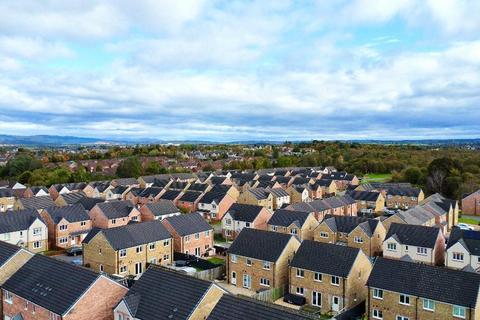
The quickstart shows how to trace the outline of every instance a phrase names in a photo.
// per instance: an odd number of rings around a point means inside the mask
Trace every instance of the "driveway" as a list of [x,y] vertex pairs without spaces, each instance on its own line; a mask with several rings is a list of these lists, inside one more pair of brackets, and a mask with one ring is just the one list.
[[72,264],[78,265],[82,265],[83,259],[82,260],[82,255],[73,256],[69,256],[65,254],[63,254],[59,255],[51,256],[52,258],[66,262]]

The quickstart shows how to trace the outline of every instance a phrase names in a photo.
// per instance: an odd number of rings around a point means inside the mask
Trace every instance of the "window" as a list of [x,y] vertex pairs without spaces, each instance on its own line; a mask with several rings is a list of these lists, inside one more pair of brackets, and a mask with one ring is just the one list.
[[303,297],[304,293],[304,288],[302,287],[296,287],[296,294],[298,295],[302,295]]
[[7,303],[12,304],[13,302],[13,297],[12,293],[8,292],[9,291],[4,291],[5,298],[4,299]]
[[169,240],[165,240],[164,239],[163,244],[164,247],[169,246],[170,242]]
[[54,313],[50,312],[49,315],[49,320],[59,320],[60,318],[60,316]]
[[119,252],[119,256],[120,258],[125,257],[127,252],[126,249],[121,249]]
[[396,320],[409,320],[409,318],[405,316],[398,315],[397,317],[396,315]]
[[116,219],[112,219],[111,222],[112,224],[116,224]]
[[331,280],[331,284],[334,285],[338,286],[340,283],[340,278],[336,276],[332,276]]
[[401,294],[399,298],[399,303],[402,304],[406,305],[410,305],[410,296],[402,294]]
[[466,311],[465,307],[457,306],[453,306],[453,316],[456,317],[461,318],[465,318],[466,316]]
[[143,247],[141,246],[137,246],[136,249],[136,253],[138,254],[142,252],[143,252]]
[[210,235],[210,231],[208,230],[206,231],[205,232],[205,237],[209,237]]
[[23,237],[23,231],[20,231],[19,233],[20,237]]
[[245,227],[250,228],[251,225],[250,222],[246,222],[245,225]]
[[248,258],[246,258],[246,264],[247,266],[251,266],[252,264],[252,260]]
[[32,313],[34,314],[36,311],[36,305],[32,304]]
[[42,243],[40,241],[37,241],[33,242],[33,247],[34,249],[38,249],[42,247]]
[[150,243],[149,246],[149,250],[154,250],[156,246],[156,244],[154,243]]
[[169,256],[170,255],[166,254],[163,256],[163,260],[169,260]]
[[60,225],[59,228],[60,231],[64,231],[67,230],[68,226],[66,225]]
[[394,251],[398,250],[396,248],[396,243],[388,243],[387,246],[387,250],[390,251]]
[[194,237],[197,241],[200,237],[200,234],[198,233],[197,232],[194,236]]
[[28,301],[25,301],[24,304],[24,309],[27,310],[28,310]]
[[263,264],[263,268],[267,270],[271,269],[270,268],[270,262],[266,261],[264,261]]
[[232,220],[228,218],[225,219],[225,224],[227,225],[231,225]]
[[372,317],[376,319],[383,319],[383,315],[382,311],[377,309],[373,309],[372,313]]
[[42,228],[33,228],[33,235],[40,235],[42,231]]
[[185,242],[190,242],[190,235],[186,235],[188,236],[185,236]]
[[264,286],[268,286],[269,288],[270,284],[270,280],[265,278],[261,278],[260,281],[260,285]]
[[324,232],[320,232],[320,237],[324,238],[328,238],[329,237],[328,233]]
[[277,231],[277,226],[272,226],[272,231]]
[[152,264],[157,264],[157,259],[155,258],[153,258],[149,260],[149,263]]
[[99,271],[102,272],[104,271],[104,267],[101,263],[99,266]]
[[408,252],[409,248],[408,244],[406,247],[405,245],[405,251]]
[[67,237],[63,237],[59,239],[59,243],[62,244],[64,244],[68,242],[68,238]]
[[373,289],[373,298],[378,299],[383,299],[383,290],[381,289]]
[[354,238],[354,242],[357,243],[361,243],[359,244],[363,243],[363,238],[359,237],[360,236],[355,236]]
[[318,272],[315,272],[314,275],[314,280],[317,281],[321,282],[322,280],[322,274]]
[[457,261],[463,261],[464,259],[464,254],[462,253],[454,252],[452,258],[452,260]]
[[126,273],[127,271],[127,266],[121,266],[120,269],[120,273]]
[[321,307],[322,301],[322,296],[320,292],[312,291],[312,305],[316,306]]
[[417,247],[417,254],[420,255],[427,255],[427,248],[421,247]]
[[304,276],[304,270],[302,269],[298,269],[297,267],[296,272],[296,277],[303,278]]
[[237,256],[232,254],[230,258],[231,258],[231,262],[236,263],[237,263]]
[[100,247],[99,249],[99,253],[101,256],[102,253],[102,249]]
[[434,311],[435,309],[435,302],[433,300],[427,299],[423,299],[423,309],[430,311]]
[[86,224],[86,221],[81,221],[80,225],[83,226],[87,225]]
[[292,228],[290,232],[292,235],[297,235],[297,229],[296,228]]

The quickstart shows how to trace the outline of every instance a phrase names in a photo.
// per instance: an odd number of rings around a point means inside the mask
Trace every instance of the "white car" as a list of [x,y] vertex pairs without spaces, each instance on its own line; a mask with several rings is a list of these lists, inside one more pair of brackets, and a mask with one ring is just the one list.
[[471,226],[465,223],[460,223],[456,225],[458,226],[456,227],[458,227],[463,230],[473,230],[475,229]]

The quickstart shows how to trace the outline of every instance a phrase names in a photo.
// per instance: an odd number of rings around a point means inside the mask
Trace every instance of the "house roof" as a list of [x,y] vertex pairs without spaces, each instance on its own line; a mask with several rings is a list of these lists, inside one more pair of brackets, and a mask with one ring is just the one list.
[[375,263],[367,283],[367,286],[415,296],[451,304],[468,307],[475,307],[480,287],[480,274],[450,269],[441,267],[390,259],[378,258]]
[[247,222],[253,222],[261,211],[265,208],[261,206],[245,204],[233,203],[230,207],[227,212],[229,213],[233,220]]
[[122,185],[118,185],[118,186],[110,190],[111,193],[114,194],[122,195],[126,190],[130,187]]
[[86,212],[83,206],[78,204],[71,205],[62,207],[55,207],[57,206],[46,208],[45,210],[50,216],[54,222],[56,224],[60,222],[63,218],[69,222],[77,222],[90,220],[89,216]]
[[204,196],[200,199],[200,203],[207,203],[209,204],[215,201],[218,204],[227,194],[227,192],[225,191],[220,191],[212,190],[210,191],[205,193]]
[[25,210],[13,211],[8,211],[5,213],[0,214],[0,234],[17,231],[26,230],[30,227],[35,220],[38,219],[43,222],[43,220],[37,211],[33,209],[23,209]]
[[155,216],[161,216],[170,214],[175,213],[180,213],[179,209],[175,206],[173,202],[169,200],[162,200],[153,203],[149,203],[145,205],[152,213]]
[[182,190],[189,186],[189,183],[185,182],[173,181],[169,186],[168,188],[171,189]]
[[273,262],[277,261],[288,243],[293,236],[292,235],[249,228],[243,228],[242,230],[228,250],[228,253],[256,259]]
[[269,188],[268,191],[269,192],[275,197],[288,197],[289,195],[287,191],[285,189],[281,188]]
[[2,285],[4,289],[48,310],[60,315],[64,315],[75,303],[91,286],[99,277],[98,274],[88,269],[80,267],[41,255],[35,255],[27,262]]
[[21,248],[3,241],[0,241],[0,267],[4,265],[8,260],[21,250]]
[[48,207],[54,206],[56,205],[52,199],[47,195],[43,196],[39,196],[37,197],[25,198],[19,199],[20,202],[25,209],[35,209],[39,210],[40,209],[44,209]]
[[86,197],[86,194],[82,191],[76,191],[78,192],[73,192],[69,193],[61,194],[58,196],[62,197],[67,204],[73,204],[77,202],[82,198]]
[[81,205],[84,209],[85,210],[89,211],[98,203],[104,202],[106,201],[100,198],[96,198],[84,197],[80,199],[75,203]]
[[304,240],[300,246],[291,263],[291,266],[294,267],[341,277],[347,278],[357,258],[360,253],[360,249],[351,247],[319,242],[308,240]]
[[8,188],[0,188],[0,198],[10,198],[15,197],[15,194],[13,190]]
[[171,200],[173,201],[174,200],[183,192],[179,190],[166,190],[160,197],[160,199]]
[[176,216],[165,218],[180,236],[184,236],[205,231],[212,230],[212,228],[203,218],[199,213],[190,213],[188,214],[184,214]]
[[312,319],[309,317],[301,315],[291,310],[272,304],[261,303],[260,301],[253,301],[230,295],[224,294],[207,318],[207,320],[223,320],[227,319],[232,320],[244,320],[248,319],[265,320],[269,320],[273,319],[280,320],[301,320]]
[[120,186],[127,186],[134,185],[138,184],[138,183],[137,179],[133,178],[119,178],[114,180],[117,185]]
[[108,219],[112,219],[124,217],[127,217],[131,212],[134,208],[134,205],[128,200],[116,200],[118,201],[114,201],[97,203],[97,205]]
[[188,319],[212,285],[212,283],[202,280],[157,266],[150,266],[135,284],[131,288],[125,297],[124,300],[129,310],[136,319],[148,320],[169,319]]
[[387,239],[391,237],[395,237],[401,244],[408,245],[431,248],[434,248],[436,241],[441,230],[436,227],[432,227],[416,225],[402,224],[396,223],[392,223],[385,239]]
[[195,184],[191,184],[188,188],[189,191],[199,191],[203,192],[207,190],[209,186],[208,184],[200,183],[193,183]]
[[264,188],[250,188],[252,189],[248,189],[248,193],[249,191],[257,200],[261,200],[266,199],[268,198],[269,194]]
[[315,181],[314,186],[327,187],[329,187],[333,182],[334,184],[333,180],[329,179],[320,179]]
[[270,225],[280,226],[287,227],[293,224],[301,228],[311,213],[307,212],[297,211],[282,209],[277,209],[273,214],[268,223]]
[[419,188],[409,187],[390,187],[386,188],[387,195],[401,196],[414,197],[418,197],[421,191],[423,191]]
[[451,232],[448,240],[447,247],[448,250],[452,246],[458,242],[461,242],[464,247],[468,250],[471,255],[480,256],[480,231],[468,230],[463,230],[457,227],[454,227]]
[[143,197],[147,198],[151,196],[154,197],[155,197],[164,190],[160,187],[148,187],[150,188],[146,188],[140,191],[138,194],[139,197]]
[[369,219],[364,217],[350,216],[326,215],[321,223],[325,223],[329,226],[332,231],[344,233],[349,233],[353,231],[358,225],[369,220]]
[[179,201],[188,202],[192,202],[192,203],[196,201],[202,196],[202,192],[196,191],[187,191],[180,197]]
[[122,226],[113,228],[105,229],[101,231],[114,250],[116,250],[134,247],[140,245],[171,238],[170,234],[159,220],[129,224]]
[[224,183],[228,178],[226,177],[221,177],[213,176],[215,177],[211,177],[208,181],[210,181],[211,184],[215,185]]
[[380,192],[368,191],[359,191],[349,190],[351,191],[347,191],[347,194],[355,200],[360,201],[377,201],[377,200],[380,196],[381,195]]

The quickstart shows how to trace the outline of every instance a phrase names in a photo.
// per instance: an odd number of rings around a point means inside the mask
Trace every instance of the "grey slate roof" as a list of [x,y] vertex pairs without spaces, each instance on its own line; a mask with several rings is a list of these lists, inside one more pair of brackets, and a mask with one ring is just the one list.
[[242,230],[228,250],[229,253],[241,256],[273,262],[277,261],[287,244],[293,236],[288,234],[267,231],[248,228],[243,228]]
[[326,215],[321,223],[325,222],[333,231],[344,233],[349,233],[353,231],[358,225],[371,219],[363,217],[349,216]]
[[163,188],[159,187],[150,187],[148,188],[142,189],[138,194],[139,197],[143,197],[147,198],[151,196],[154,197],[159,196],[157,195],[163,191]]
[[294,267],[341,277],[346,278],[349,274],[357,257],[360,253],[360,249],[351,247],[319,242],[307,240],[304,240],[292,260],[291,266]]
[[122,195],[129,187],[127,186],[120,185],[110,190],[113,193],[111,194],[115,194]]
[[386,189],[387,193],[387,195],[401,196],[412,197],[418,197],[420,193],[422,190],[418,188],[410,187],[390,187]]
[[3,286],[4,289],[26,299],[31,302],[57,314],[64,315],[69,309],[78,299],[97,279],[99,275],[93,271],[41,255],[35,255],[5,282]]
[[268,222],[269,225],[281,226],[286,227],[291,226],[289,225],[294,224],[299,227],[302,227],[308,217],[311,213],[307,212],[288,210],[283,209],[279,209],[274,212],[272,216]]
[[209,186],[208,184],[196,183],[192,184],[188,187],[189,192],[190,191],[200,191],[202,192],[206,191]]
[[375,202],[379,198],[380,194],[379,192],[367,191],[355,191],[349,190],[351,191],[347,191],[347,194],[355,200],[360,201],[364,201]]
[[476,273],[462,271],[416,263],[382,258],[378,258],[375,263],[367,283],[368,286],[385,290],[416,296],[450,304],[468,307],[475,307],[480,285],[480,274]]
[[134,205],[128,200],[117,200],[119,201],[102,202],[97,204],[96,206],[98,206],[108,219],[112,219],[126,217],[129,215],[134,208]]
[[464,247],[468,250],[471,255],[480,256],[480,232],[472,230],[463,230],[457,227],[454,227],[451,232],[448,241],[447,245],[447,249],[456,243],[461,242]]
[[441,231],[439,228],[433,227],[414,225],[392,223],[385,239],[395,236],[401,244],[408,245],[431,248],[434,248],[438,236]]
[[266,199],[268,198],[269,194],[264,188],[250,188],[252,189],[248,189],[248,193],[249,191],[257,200],[261,200]]
[[14,191],[12,189],[6,188],[0,188],[0,198],[10,198],[15,197]]
[[0,234],[11,232],[19,231],[28,229],[37,218],[43,222],[43,220],[37,211],[33,209],[24,209],[26,210],[12,211],[8,211],[5,213],[0,214]]
[[118,186],[127,186],[134,185],[138,184],[138,183],[137,179],[133,178],[119,178],[114,180]]
[[196,201],[202,196],[202,192],[196,191],[186,191],[179,199],[179,201],[188,202],[192,202],[192,203]]
[[50,196],[46,195],[47,196],[40,196],[36,197],[26,198],[19,199],[20,202],[25,209],[35,209],[39,210],[40,209],[44,209],[48,207],[54,206],[56,205],[52,199],[51,200]]
[[0,268],[4,264],[12,257],[18,252],[19,252],[21,248],[3,241],[0,241]]
[[220,191],[212,190],[210,191],[205,193],[203,197],[201,198],[199,202],[202,203],[207,203],[209,204],[215,201],[218,204],[227,194],[227,192],[225,191]]
[[159,220],[144,222],[134,223],[123,226],[100,230],[112,247],[116,250],[134,247],[140,245],[171,238],[170,234]]
[[104,202],[106,201],[100,198],[95,198],[85,197],[80,199],[75,203],[81,205],[85,210],[89,211],[98,203]]
[[125,303],[136,319],[145,320],[172,319],[188,319],[206,293],[212,285],[212,283],[172,271],[156,266],[150,266],[147,270],[131,288],[124,299]]
[[196,233],[202,232],[213,229],[203,218],[199,213],[190,213],[188,214],[184,214],[176,216],[165,218],[175,230],[180,236],[184,236],[189,235]]
[[227,212],[231,215],[233,220],[247,222],[253,222],[258,215],[258,214],[265,208],[261,206],[245,204],[233,203],[230,207]]
[[174,200],[183,192],[179,190],[166,190],[160,197],[160,199],[171,200],[173,201]]
[[57,206],[46,208],[45,210],[50,216],[56,225],[63,218],[69,222],[77,222],[90,220],[89,216],[86,212],[83,206],[79,204],[74,204],[76,205],[72,205],[61,207],[55,207]]
[[168,200],[162,200],[153,203],[149,203],[145,205],[152,213],[155,216],[161,216],[180,212],[178,208],[176,207],[172,201]]
[[230,295],[224,294],[207,318],[207,320],[223,320],[227,319],[232,320],[291,320],[301,320],[312,319],[312,318],[295,313],[293,310],[289,310],[285,308],[281,308],[277,305],[251,301]]

